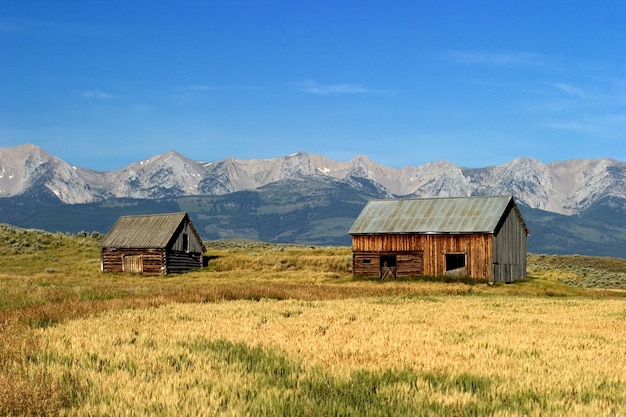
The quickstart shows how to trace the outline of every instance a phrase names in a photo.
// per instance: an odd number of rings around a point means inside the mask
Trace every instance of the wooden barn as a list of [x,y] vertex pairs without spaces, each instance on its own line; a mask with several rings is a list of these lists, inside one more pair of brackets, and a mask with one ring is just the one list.
[[187,214],[183,212],[164,214],[129,216],[121,216],[104,238],[101,244],[101,267],[103,272],[125,272],[143,274],[162,274],[179,273],[195,269],[203,266],[203,255],[205,248],[203,243]]
[[353,262],[353,273],[357,276],[376,276],[382,279],[423,275],[432,276],[454,275],[471,277],[492,282],[511,282],[526,277],[526,240],[529,232],[512,196],[485,196],[480,197],[373,200],[367,203],[349,231],[352,238]]

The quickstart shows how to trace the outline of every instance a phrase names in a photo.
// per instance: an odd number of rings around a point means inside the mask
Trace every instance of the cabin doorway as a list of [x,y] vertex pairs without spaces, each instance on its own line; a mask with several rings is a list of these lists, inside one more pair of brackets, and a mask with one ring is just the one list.
[[127,273],[131,273],[142,274],[143,272],[143,259],[142,255],[127,255],[122,257],[122,271]]
[[380,257],[380,279],[383,280],[396,278],[397,262],[396,255],[386,255]]

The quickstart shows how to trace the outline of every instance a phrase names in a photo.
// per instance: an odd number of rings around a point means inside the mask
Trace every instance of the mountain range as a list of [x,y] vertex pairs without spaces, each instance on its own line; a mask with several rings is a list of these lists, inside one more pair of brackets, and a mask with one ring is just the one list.
[[244,238],[291,243],[320,244],[350,244],[347,231],[367,200],[374,198],[412,198],[512,194],[520,206],[532,235],[529,241],[529,251],[546,253],[576,253],[625,257],[626,253],[626,163],[610,159],[582,159],[545,163],[535,159],[519,158],[502,165],[479,168],[464,168],[445,161],[401,168],[385,167],[360,154],[347,162],[338,162],[320,155],[302,152],[278,158],[244,160],[232,158],[209,162],[195,161],[172,150],[117,170],[102,172],[74,166],[34,145],[25,144],[20,146],[0,148],[0,221],[18,226],[68,231],[85,230],[107,231],[119,215],[182,210],[189,212],[203,238]]

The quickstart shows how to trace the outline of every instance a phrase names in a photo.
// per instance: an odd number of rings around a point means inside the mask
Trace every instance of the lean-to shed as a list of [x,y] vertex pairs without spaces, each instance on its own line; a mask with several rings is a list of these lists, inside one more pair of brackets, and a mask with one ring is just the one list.
[[186,212],[165,214],[126,216],[120,217],[104,238],[101,244],[101,258],[102,272],[124,272],[150,274],[160,274],[179,273],[202,267],[203,263],[204,244]]
[[432,276],[453,275],[467,276],[492,282],[511,282],[526,277],[526,244],[528,229],[512,196],[482,196],[477,197],[403,199],[369,201],[355,221],[349,232],[352,237],[353,263],[353,273],[357,276],[377,276],[383,279],[424,275]]

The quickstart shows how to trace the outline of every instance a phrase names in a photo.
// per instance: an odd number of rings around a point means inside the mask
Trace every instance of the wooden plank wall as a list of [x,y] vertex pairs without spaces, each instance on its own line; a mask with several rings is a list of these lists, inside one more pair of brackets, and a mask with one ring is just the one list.
[[378,277],[380,273],[380,253],[365,252],[357,253],[355,252],[353,256],[353,274],[357,276],[372,277]]
[[170,247],[172,251],[183,251],[183,234],[187,234],[189,237],[189,243],[188,252],[198,253],[202,253],[203,250],[202,241],[198,239],[190,222],[184,222],[182,229],[178,233],[174,242],[173,241]]
[[143,274],[163,274],[165,270],[165,251],[161,249],[128,249],[102,248],[102,272],[123,272],[123,256],[141,256],[143,261]]
[[124,272],[137,273],[143,273],[143,255],[126,255],[121,257],[122,259],[122,269]]
[[492,254],[493,238],[492,234],[468,234],[454,235],[444,234],[438,235],[432,234],[408,234],[404,235],[352,235],[352,248],[354,254],[367,253],[390,254],[403,252],[408,253],[423,252],[423,275],[440,276],[445,274],[445,253],[466,253],[466,267],[467,275],[479,279],[493,280],[493,259]]
[[494,281],[512,282],[526,277],[526,261],[527,249],[526,242],[527,240],[526,231],[520,222],[515,210],[510,210],[504,222],[494,238]]
[[374,277],[380,277],[380,257],[388,255],[396,255],[396,277],[405,277],[418,276],[423,274],[423,254],[420,250],[416,252],[390,253],[366,252],[353,253],[353,272],[355,276]]
[[416,251],[418,252],[398,253],[397,256],[397,264],[396,277],[403,277],[418,276],[423,275],[423,251]]

